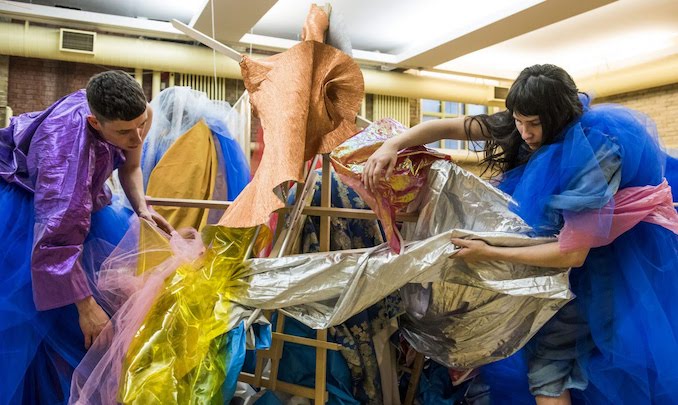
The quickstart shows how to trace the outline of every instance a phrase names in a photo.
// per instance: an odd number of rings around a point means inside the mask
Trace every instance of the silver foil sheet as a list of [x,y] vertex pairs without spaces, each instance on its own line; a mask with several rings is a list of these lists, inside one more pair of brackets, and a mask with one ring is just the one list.
[[519,349],[560,308],[572,298],[568,281],[568,269],[546,268],[491,261],[470,264],[452,257],[457,250],[448,240],[452,237],[481,239],[494,246],[531,246],[555,241],[554,238],[529,238],[531,229],[518,217],[509,210],[509,197],[487,183],[450,162],[438,161],[432,166],[427,186],[420,194],[415,208],[420,212],[418,222],[403,226],[403,235],[407,241],[404,253],[399,255],[392,252],[386,244],[370,249],[299,255],[273,259],[255,259],[250,262],[252,273],[246,295],[237,300],[240,304],[263,309],[280,309],[312,328],[320,329],[339,324],[398,290],[406,305],[406,314],[401,317],[401,330],[416,350],[449,367],[464,368],[473,367],[506,357]]

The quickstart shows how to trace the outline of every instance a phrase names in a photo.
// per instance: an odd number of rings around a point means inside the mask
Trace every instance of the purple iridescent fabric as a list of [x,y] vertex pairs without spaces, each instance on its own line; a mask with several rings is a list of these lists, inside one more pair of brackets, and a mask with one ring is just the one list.
[[13,183],[34,194],[35,220],[32,260],[32,278],[34,298],[37,309],[46,310],[70,304],[91,294],[86,277],[79,260],[84,241],[89,231],[91,213],[110,203],[112,193],[104,183],[114,170],[124,162],[124,156],[121,150],[105,142],[87,122],[87,117],[90,113],[84,90],[80,90],[61,99],[44,111],[23,114],[13,118],[9,126],[0,130],[0,178],[9,183]]

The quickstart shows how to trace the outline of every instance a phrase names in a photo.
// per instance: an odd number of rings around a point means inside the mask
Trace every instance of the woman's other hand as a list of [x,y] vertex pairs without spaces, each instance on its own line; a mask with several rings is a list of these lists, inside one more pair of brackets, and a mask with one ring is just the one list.
[[398,149],[387,142],[386,142],[372,154],[365,164],[361,180],[364,186],[369,190],[375,192],[378,183],[383,176],[388,180],[392,174],[396,165]]
[[475,240],[452,238],[451,243],[460,248],[452,257],[462,259],[467,262],[474,262],[488,260],[495,258],[492,253],[492,247],[483,241],[479,240]]

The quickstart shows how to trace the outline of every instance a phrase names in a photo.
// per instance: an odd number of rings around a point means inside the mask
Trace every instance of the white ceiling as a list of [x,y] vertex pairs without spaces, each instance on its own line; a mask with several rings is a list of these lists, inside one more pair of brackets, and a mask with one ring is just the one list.
[[[673,62],[678,54],[678,0],[359,0],[333,0],[332,12],[342,15],[354,48],[354,57],[364,64],[381,66],[385,69],[410,68],[511,80],[523,67],[536,63],[555,63],[570,71],[575,78],[603,74],[638,64]],[[163,37],[181,35],[165,21],[175,18],[220,41],[240,49],[250,46],[266,49],[283,50],[295,44],[312,0],[24,0],[20,2],[0,0],[0,13],[11,17],[44,20],[52,14],[63,20],[69,20],[111,31],[125,32],[125,26],[138,28],[148,23],[148,31]]]
[[515,77],[522,68],[532,64],[549,62],[561,66],[578,78],[612,71],[678,54],[678,0],[620,0],[572,18],[561,21],[501,43],[496,44],[439,65],[438,69],[469,72],[479,72],[492,76]]
[[[175,19],[188,23],[196,12],[201,11],[204,7],[206,0],[17,0],[16,2],[60,8],[68,10],[91,12],[126,17],[164,21]],[[0,2],[15,3],[6,1],[0,0]]]
[[[526,66],[537,63],[555,63],[570,71],[575,78],[603,74],[638,64],[664,60],[678,55],[678,0],[418,0],[333,0],[332,10],[342,15],[354,48],[354,57],[364,63],[380,64],[387,68],[413,68],[511,80]],[[252,13],[215,13],[215,38],[226,43],[280,50],[290,47],[298,40],[300,29],[312,0],[268,0],[254,3],[268,3]],[[207,33],[212,29],[209,0],[203,11],[195,15],[192,23],[195,28]],[[218,27],[230,26],[241,18],[257,22],[241,32],[221,33]],[[215,5],[232,8],[240,0],[214,0]]]

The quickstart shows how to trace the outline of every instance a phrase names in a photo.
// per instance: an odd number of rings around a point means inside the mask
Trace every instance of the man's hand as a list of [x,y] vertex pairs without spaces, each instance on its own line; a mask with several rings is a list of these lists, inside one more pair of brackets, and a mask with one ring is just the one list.
[[106,313],[97,303],[91,295],[89,297],[77,302],[76,305],[79,315],[79,324],[84,336],[85,348],[88,350],[109,322],[110,320]]
[[144,219],[156,225],[161,229],[168,234],[172,234],[174,228],[166,220],[166,219],[152,209],[142,211],[138,214],[139,218]]

